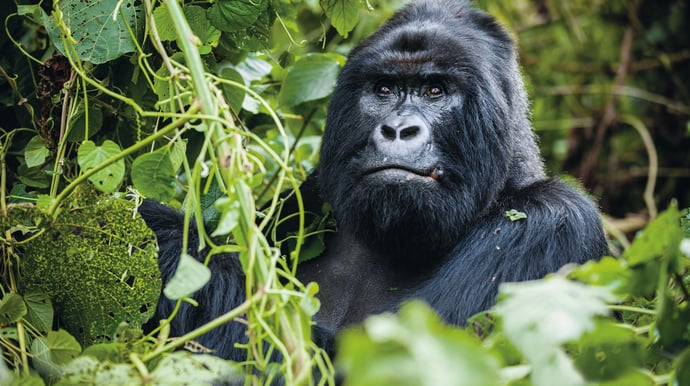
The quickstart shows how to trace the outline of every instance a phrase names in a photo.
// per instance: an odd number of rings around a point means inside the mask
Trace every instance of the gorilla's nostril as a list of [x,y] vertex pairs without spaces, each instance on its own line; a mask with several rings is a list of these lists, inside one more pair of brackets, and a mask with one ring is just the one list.
[[384,138],[390,140],[395,140],[397,136],[397,133],[395,129],[391,127],[386,125],[382,125],[381,130],[381,132]]
[[411,139],[415,137],[416,137],[420,130],[419,126],[411,126],[405,128],[400,131],[400,139],[402,140]]

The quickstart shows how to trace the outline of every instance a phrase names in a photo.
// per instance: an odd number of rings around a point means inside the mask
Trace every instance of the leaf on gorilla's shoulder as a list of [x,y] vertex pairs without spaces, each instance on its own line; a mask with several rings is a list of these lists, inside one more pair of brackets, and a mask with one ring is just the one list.
[[505,212],[506,217],[507,217],[512,221],[516,221],[527,218],[527,214],[523,212],[519,211],[515,209],[512,209]]

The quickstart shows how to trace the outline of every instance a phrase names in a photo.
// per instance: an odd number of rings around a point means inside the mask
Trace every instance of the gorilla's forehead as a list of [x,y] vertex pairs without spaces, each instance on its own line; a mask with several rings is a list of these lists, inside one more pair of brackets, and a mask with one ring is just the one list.
[[480,48],[476,42],[472,42],[473,38],[464,35],[457,30],[449,31],[448,27],[431,21],[427,21],[423,23],[402,25],[387,34],[375,44],[367,46],[358,52],[352,60],[356,61],[368,74],[377,75],[389,75],[406,77],[411,76],[445,74],[451,75],[459,71],[472,69],[478,64]]

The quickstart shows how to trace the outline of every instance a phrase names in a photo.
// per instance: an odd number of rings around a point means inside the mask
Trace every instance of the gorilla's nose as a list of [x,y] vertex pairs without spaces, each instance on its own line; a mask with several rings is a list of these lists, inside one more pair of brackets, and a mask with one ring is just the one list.
[[426,123],[421,119],[414,115],[407,115],[405,116],[395,116],[387,119],[375,129],[372,139],[378,150],[384,153],[394,155],[402,155],[418,153],[424,149],[425,145],[431,141],[430,131]]

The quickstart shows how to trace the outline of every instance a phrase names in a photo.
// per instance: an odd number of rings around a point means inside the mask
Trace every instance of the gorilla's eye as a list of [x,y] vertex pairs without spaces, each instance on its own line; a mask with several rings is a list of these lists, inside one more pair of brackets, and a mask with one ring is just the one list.
[[380,84],[375,87],[375,91],[377,95],[382,96],[389,96],[393,94],[393,92],[392,88],[384,84]]
[[432,87],[428,87],[424,93],[425,96],[431,98],[435,98],[439,97],[443,95],[443,89],[439,86],[430,86]]

